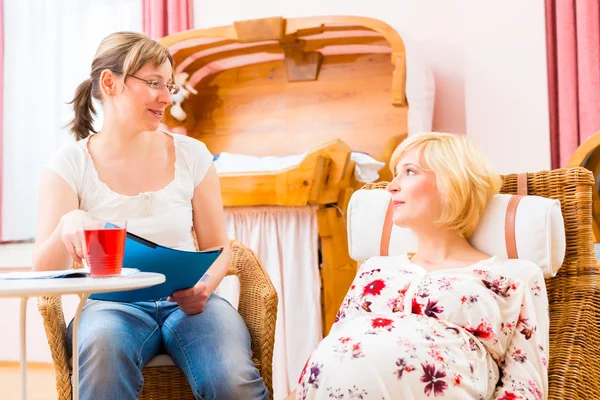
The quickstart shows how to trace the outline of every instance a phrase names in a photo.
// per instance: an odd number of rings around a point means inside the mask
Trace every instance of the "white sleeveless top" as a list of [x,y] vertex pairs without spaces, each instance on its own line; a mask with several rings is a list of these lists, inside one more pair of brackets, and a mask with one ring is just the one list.
[[175,175],[173,180],[165,187],[157,191],[140,193],[134,196],[129,196],[116,193],[100,180],[87,147],[88,138],[63,146],[50,161],[47,166],[58,174],[75,192],[79,200],[79,208],[86,211],[93,217],[104,220],[127,220],[127,230],[131,232],[161,245],[182,250],[195,251],[195,246],[191,231],[193,226],[192,207],[192,199],[195,187],[202,181],[213,161],[213,157],[204,144],[196,139],[182,135],[168,133],[173,137],[175,148]]

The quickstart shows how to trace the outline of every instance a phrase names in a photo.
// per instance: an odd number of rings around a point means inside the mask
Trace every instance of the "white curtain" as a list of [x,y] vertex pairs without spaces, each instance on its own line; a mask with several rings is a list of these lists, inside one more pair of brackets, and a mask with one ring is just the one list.
[[[225,211],[228,236],[237,240],[253,250],[264,265],[279,297],[274,347],[273,366],[274,399],[283,399],[293,390],[306,360],[322,338],[321,299],[321,283],[318,262],[318,235],[316,207],[227,207]],[[236,306],[239,295],[239,283],[229,277],[222,282],[219,288],[219,294],[231,301]]]
[[[72,107],[67,102],[71,101],[77,85],[89,76],[92,59],[101,40],[110,33],[120,30],[142,31],[141,0],[12,0],[4,2],[5,71],[3,136],[2,223],[3,240],[20,240],[34,238],[36,229],[37,217],[38,189],[43,168],[49,159],[61,145],[71,139],[65,126],[73,118]],[[97,121],[96,127],[101,127],[101,122]]]

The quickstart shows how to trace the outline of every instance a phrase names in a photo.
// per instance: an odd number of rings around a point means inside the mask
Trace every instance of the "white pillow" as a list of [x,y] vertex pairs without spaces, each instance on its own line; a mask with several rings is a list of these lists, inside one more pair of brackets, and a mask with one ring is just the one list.
[[[541,267],[546,278],[555,276],[563,262],[566,248],[564,224],[559,201],[537,196],[524,196],[518,205],[515,222],[515,238],[518,258],[531,261]],[[380,255],[380,250],[383,226],[391,195],[384,189],[364,190],[354,192],[348,207],[347,219],[349,254],[354,260],[361,262],[370,257]],[[493,197],[488,204],[475,231],[470,239],[470,243],[477,249],[487,254],[507,257],[505,238],[505,225],[506,211],[511,195],[499,194]],[[417,251],[417,237],[411,230],[393,225],[389,245],[389,255],[397,255]]]

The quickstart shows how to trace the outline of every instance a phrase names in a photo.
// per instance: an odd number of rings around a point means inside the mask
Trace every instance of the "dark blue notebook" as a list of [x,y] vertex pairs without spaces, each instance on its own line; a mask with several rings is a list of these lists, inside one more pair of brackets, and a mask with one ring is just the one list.
[[91,295],[90,299],[127,302],[144,301],[152,301],[168,297],[178,290],[189,288],[195,285],[203,276],[222,252],[222,248],[214,250],[197,252],[177,250],[162,246],[128,232],[127,235],[124,252],[123,268],[135,268],[142,272],[152,272],[164,274],[167,279],[164,283],[147,288],[125,291],[103,293]]

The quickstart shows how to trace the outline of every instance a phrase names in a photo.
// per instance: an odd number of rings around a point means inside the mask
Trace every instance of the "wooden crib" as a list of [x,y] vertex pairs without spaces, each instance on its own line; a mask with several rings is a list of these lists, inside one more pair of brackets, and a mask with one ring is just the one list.
[[[183,132],[204,142],[213,154],[226,152],[257,156],[282,156],[307,152],[300,164],[278,171],[220,173],[221,187],[225,206],[296,206],[317,205],[321,256],[322,304],[324,335],[329,331],[338,308],[355,274],[356,264],[348,255],[346,229],[344,214],[352,192],[360,184],[353,178],[355,165],[350,158],[353,151],[366,153],[387,163],[392,151],[407,136],[406,64],[404,43],[396,31],[381,21],[362,17],[330,16],[287,19],[279,17],[235,22],[234,25],[187,31],[160,39],[174,55],[176,74],[186,73],[190,96],[178,105],[187,117],[176,119],[168,109],[163,122],[170,131]],[[390,172],[384,167],[380,172],[381,179],[390,179]]]

